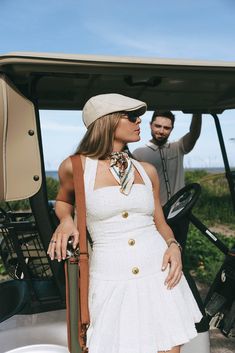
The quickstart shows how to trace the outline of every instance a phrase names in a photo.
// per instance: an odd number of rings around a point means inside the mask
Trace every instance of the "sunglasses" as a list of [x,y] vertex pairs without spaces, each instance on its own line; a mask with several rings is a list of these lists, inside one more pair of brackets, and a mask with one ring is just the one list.
[[136,122],[139,117],[140,116],[135,113],[137,112],[124,111],[123,114],[123,116],[129,120],[130,122],[135,123],[136,123]]

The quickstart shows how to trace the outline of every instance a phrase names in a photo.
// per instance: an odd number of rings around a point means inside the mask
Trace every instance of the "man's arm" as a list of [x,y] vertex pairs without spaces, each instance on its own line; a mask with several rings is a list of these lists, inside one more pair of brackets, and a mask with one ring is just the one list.
[[194,113],[192,117],[192,118],[189,131],[186,135],[183,136],[183,145],[184,151],[185,153],[189,153],[193,148],[196,142],[200,135],[201,129],[202,118],[201,114],[195,113]]

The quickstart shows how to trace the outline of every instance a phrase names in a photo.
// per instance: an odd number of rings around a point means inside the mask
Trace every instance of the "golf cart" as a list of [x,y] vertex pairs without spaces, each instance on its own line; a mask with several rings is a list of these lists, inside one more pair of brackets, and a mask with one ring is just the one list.
[[[146,101],[150,110],[157,108],[212,114],[217,130],[233,205],[235,210],[235,175],[230,169],[220,126],[218,114],[235,107],[235,63],[181,61],[137,58],[25,53],[15,53],[0,56],[0,200],[7,201],[29,199],[30,211],[24,212],[15,212],[2,209],[0,213],[0,248],[2,261],[11,279],[0,283],[0,353],[27,352],[66,352],[65,286],[63,264],[55,261],[51,263],[46,254],[46,250],[57,221],[53,211],[53,204],[48,202],[40,122],[40,110],[81,110],[87,99],[96,94],[116,92]],[[184,352],[209,352],[208,333],[206,332],[182,348]]]

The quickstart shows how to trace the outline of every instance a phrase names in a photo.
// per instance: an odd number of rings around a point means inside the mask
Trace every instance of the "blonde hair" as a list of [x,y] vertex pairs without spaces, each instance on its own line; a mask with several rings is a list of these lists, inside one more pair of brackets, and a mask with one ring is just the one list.
[[95,121],[89,126],[76,151],[75,154],[81,154],[86,156],[95,158],[100,159],[105,159],[112,151],[113,144],[114,140],[114,133],[121,117],[124,114],[119,112],[118,113],[114,113],[106,115],[100,118]]

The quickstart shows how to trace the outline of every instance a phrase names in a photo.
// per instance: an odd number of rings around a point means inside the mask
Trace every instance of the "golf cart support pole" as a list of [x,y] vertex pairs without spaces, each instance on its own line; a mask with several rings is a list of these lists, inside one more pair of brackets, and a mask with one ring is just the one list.
[[229,253],[229,250],[208,228],[196,217],[191,213],[189,213],[188,218],[196,228],[200,230],[210,241],[226,255],[230,254]]
[[[41,77],[37,75],[36,77],[32,77],[30,89],[30,95],[34,98],[32,99],[35,109],[35,114],[38,137],[38,141],[39,145],[41,160],[42,182],[41,188],[37,193],[30,198],[30,205],[32,210],[45,251],[46,251],[49,242],[54,231],[54,226],[51,221],[49,214],[49,210],[47,193],[46,178],[44,162],[42,142],[41,133],[39,112],[37,98],[37,93],[36,91],[38,82]],[[65,300],[64,275],[63,264],[56,261],[50,261],[50,267],[53,274],[54,281],[58,290],[58,294],[62,302],[66,301]]]
[[228,183],[233,205],[234,210],[235,212],[235,172],[232,172],[230,168],[227,155],[223,137],[220,123],[219,119],[217,115],[218,114],[212,114],[215,124],[219,141],[223,159],[225,168],[225,173]]

